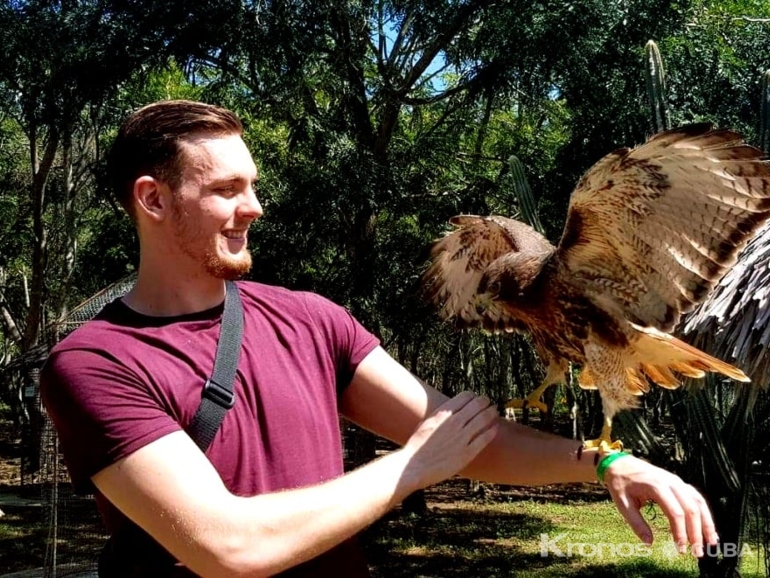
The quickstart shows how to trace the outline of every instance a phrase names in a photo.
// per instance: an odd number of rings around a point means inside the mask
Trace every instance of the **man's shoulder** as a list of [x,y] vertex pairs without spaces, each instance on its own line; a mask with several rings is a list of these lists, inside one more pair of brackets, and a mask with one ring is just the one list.
[[246,302],[263,305],[282,306],[300,309],[304,311],[318,307],[342,308],[329,299],[319,294],[310,291],[290,289],[282,286],[271,285],[253,281],[237,281],[241,296],[245,298]]
[[91,347],[99,343],[106,345],[116,338],[119,332],[117,320],[117,300],[107,304],[93,317],[71,331],[51,349],[50,354],[73,349],[79,349],[85,346]]
[[347,308],[338,304],[326,297],[311,291],[295,290],[252,282],[238,283],[246,314],[255,314],[275,325],[298,327],[306,327],[314,333],[318,331],[329,336],[358,331],[360,324],[351,314]]

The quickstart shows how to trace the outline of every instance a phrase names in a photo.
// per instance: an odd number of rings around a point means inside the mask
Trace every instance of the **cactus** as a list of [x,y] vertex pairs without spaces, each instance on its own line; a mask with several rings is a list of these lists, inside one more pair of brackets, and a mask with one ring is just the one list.
[[533,195],[525,175],[523,166],[521,162],[515,155],[511,155],[508,160],[511,179],[513,184],[513,189],[518,202],[522,219],[529,225],[544,235],[544,229],[538,215]]
[[647,91],[652,113],[652,124],[654,132],[659,132],[670,128],[670,123],[667,103],[665,100],[665,76],[662,58],[656,43],[650,39],[645,46],[646,78]]
[[770,70],[768,70],[762,75],[760,102],[760,125],[759,138],[760,146],[766,155],[770,155]]

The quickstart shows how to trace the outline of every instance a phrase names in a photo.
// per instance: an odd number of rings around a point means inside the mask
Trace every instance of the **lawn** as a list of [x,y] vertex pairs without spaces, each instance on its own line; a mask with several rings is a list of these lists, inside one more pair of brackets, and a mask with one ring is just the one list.
[[[453,481],[431,490],[428,496],[429,513],[424,518],[393,513],[372,527],[365,535],[365,545],[376,570],[376,577],[407,576],[438,578],[451,577],[613,577],[617,576],[674,578],[698,576],[697,562],[691,556],[678,554],[668,533],[668,519],[656,508],[649,508],[646,514],[655,534],[654,544],[647,548],[636,538],[598,486],[554,487],[527,490],[489,486],[484,499],[468,499],[464,481]],[[764,570],[756,548],[746,547],[742,562],[743,578],[764,576]]]
[[[697,565],[693,558],[675,552],[668,533],[667,519],[656,509],[646,511],[657,540],[648,548],[637,540],[598,485],[568,486],[528,489],[486,486],[484,498],[470,498],[465,480],[452,480],[428,491],[428,513],[424,516],[409,515],[396,510],[368,529],[362,538],[376,578],[405,577],[441,578],[532,577],[612,577],[616,576],[678,578],[698,576]],[[40,567],[44,558],[47,529],[41,522],[42,508],[38,506],[5,507],[7,516],[0,518],[0,573]],[[98,520],[91,515],[62,512],[59,548],[60,560],[72,561],[74,553],[95,552],[102,538],[98,534]],[[748,548],[742,562],[743,578],[764,576],[756,548]]]

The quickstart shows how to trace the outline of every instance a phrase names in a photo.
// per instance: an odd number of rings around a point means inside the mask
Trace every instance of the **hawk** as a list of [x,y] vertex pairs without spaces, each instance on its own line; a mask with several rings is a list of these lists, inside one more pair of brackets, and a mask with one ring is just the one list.
[[459,327],[478,327],[494,332],[525,331],[531,334],[536,350],[548,368],[545,380],[526,401],[535,406],[548,386],[562,381],[571,361],[581,367],[577,382],[582,388],[599,390],[605,421],[599,439],[586,442],[586,447],[600,447],[605,451],[623,447],[611,439],[612,418],[618,411],[638,406],[638,397],[649,390],[649,380],[667,389],[680,386],[680,377],[700,378],[712,371],[740,381],[750,381],[742,371],[689,345],[671,335],[681,316],[703,301],[736,260],[738,253],[759,227],[770,217],[770,166],[759,150],[746,144],[737,132],[696,124],[659,133],[637,148],[615,150],[590,168],[571,195],[566,223],[558,247],[524,223],[501,216],[459,215],[449,221],[456,228],[434,243],[422,282],[428,299],[438,307],[441,317],[454,320]]

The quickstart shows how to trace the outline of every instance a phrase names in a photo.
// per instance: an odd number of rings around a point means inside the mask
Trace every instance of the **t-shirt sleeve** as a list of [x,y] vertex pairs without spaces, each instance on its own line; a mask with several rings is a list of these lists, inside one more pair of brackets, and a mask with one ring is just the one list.
[[62,451],[76,491],[80,493],[92,493],[91,477],[109,465],[167,434],[180,430],[181,426],[162,407],[139,378],[115,360],[101,352],[76,349],[52,352],[41,371],[40,383],[42,400],[57,430]]
[[307,293],[305,297],[305,304],[309,314],[321,336],[330,349],[330,354],[335,361],[336,371],[337,390],[340,394],[348,386],[359,363],[380,344],[379,339],[361,325],[348,310],[317,294]]

